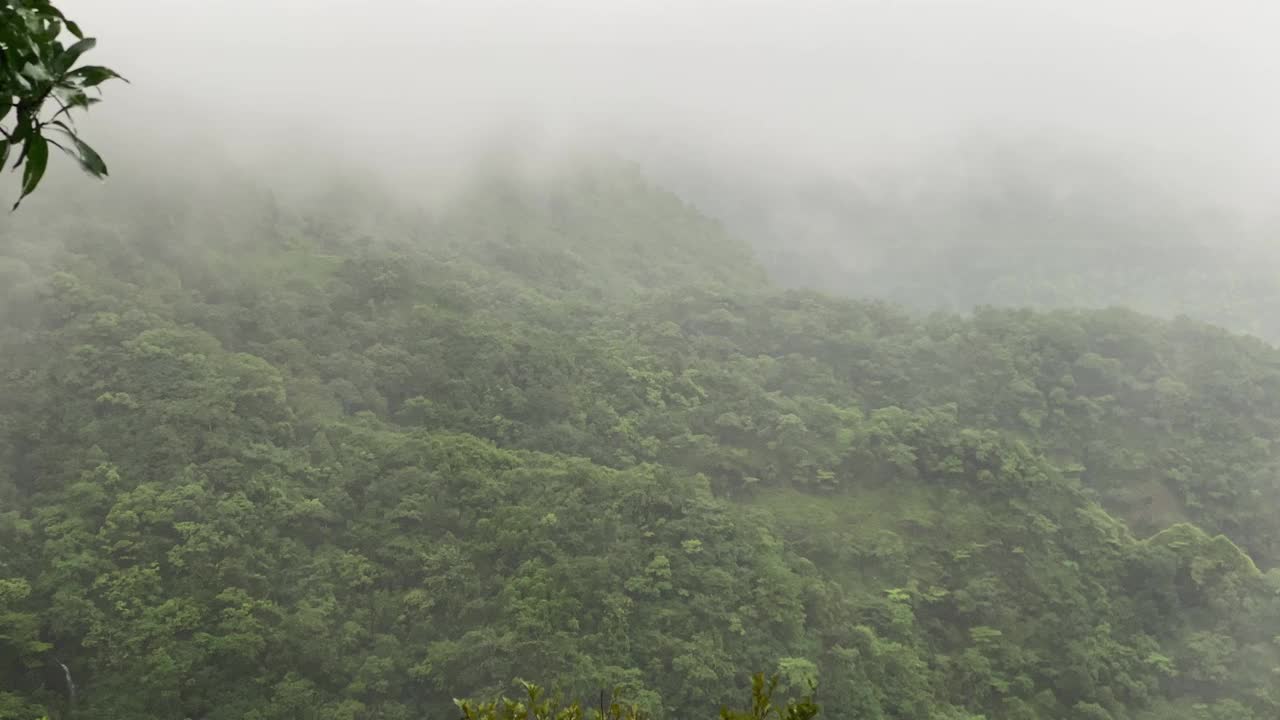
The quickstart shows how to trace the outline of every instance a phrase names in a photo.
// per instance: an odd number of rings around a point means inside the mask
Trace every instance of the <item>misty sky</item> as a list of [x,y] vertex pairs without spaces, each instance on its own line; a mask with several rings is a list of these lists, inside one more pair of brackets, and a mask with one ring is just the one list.
[[[101,112],[120,119],[139,108],[167,107],[233,145],[305,136],[331,147],[407,148],[455,144],[484,132],[513,128],[558,137],[589,137],[603,142],[676,143],[680,152],[752,152],[795,163],[838,168],[870,157],[884,163],[974,135],[1072,138],[1150,155],[1174,172],[1203,179],[1223,193],[1280,187],[1271,177],[1280,155],[1280,4],[1274,2],[1177,0],[1040,2],[1036,0],[760,1],[551,0],[536,2],[485,0],[217,0],[63,0],[65,11],[102,40],[95,61],[113,64],[135,83],[110,88]],[[148,116],[134,123],[164,122]]]

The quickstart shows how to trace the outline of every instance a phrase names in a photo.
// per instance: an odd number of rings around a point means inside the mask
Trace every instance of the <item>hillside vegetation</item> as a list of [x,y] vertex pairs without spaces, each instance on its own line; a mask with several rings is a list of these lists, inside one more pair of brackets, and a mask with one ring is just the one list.
[[492,176],[430,214],[348,190],[289,202],[230,180],[117,190],[67,210],[33,200],[0,234],[0,717],[339,719],[456,718],[455,697],[494,697],[522,677],[588,700],[609,688],[654,717],[708,717],[742,697],[751,672],[778,673],[780,696],[799,697],[815,681],[822,717],[882,720],[1260,720],[1280,716],[1280,447],[1280,352],[1263,342],[1188,320],[1163,321],[1128,311],[980,309],[971,316],[930,315],[771,285],[745,245],[633,170],[602,163],[532,183]]

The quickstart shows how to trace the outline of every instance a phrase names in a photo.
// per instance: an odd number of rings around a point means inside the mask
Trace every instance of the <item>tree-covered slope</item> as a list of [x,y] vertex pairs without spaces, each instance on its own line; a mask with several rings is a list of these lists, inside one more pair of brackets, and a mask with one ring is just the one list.
[[[12,219],[0,245],[0,718],[45,713],[106,718],[453,718],[452,698],[496,694],[522,676],[585,698],[612,686],[657,716],[692,717],[739,698],[750,671],[779,672],[790,695],[816,679],[824,717],[1045,719],[1268,718],[1280,711],[1274,680],[1280,664],[1280,540],[1267,508],[1275,503],[1276,350],[1187,320],[1170,324],[1123,311],[984,312],[919,319],[889,307],[769,288],[742,245],[632,172],[603,166],[538,182],[486,181],[431,214],[374,204],[351,213],[331,197],[314,205],[209,181],[198,196],[171,186],[145,205]],[[73,709],[62,664],[77,686]]]

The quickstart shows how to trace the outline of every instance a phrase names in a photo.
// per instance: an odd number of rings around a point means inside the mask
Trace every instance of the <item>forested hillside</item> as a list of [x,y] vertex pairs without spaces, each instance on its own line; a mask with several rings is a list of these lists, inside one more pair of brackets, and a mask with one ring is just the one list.
[[823,717],[884,720],[1261,720],[1280,716],[1280,351],[1258,340],[1187,320],[1163,321],[1125,310],[1002,311],[917,316],[894,306],[772,286],[745,244],[633,169],[603,162],[530,181],[490,175],[429,212],[340,185],[307,199],[284,199],[233,176],[106,189],[92,201],[36,197],[0,231],[0,718],[456,718],[453,697],[492,697],[523,677],[586,699],[609,687],[657,718],[709,716],[742,697],[752,671],[779,673],[781,695],[798,696],[815,680]]

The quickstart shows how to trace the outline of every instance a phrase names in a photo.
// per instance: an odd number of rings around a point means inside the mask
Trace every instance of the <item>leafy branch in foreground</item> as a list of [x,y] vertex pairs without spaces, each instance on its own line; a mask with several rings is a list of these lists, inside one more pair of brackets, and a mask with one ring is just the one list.
[[[93,65],[76,65],[82,55],[95,47],[97,39],[85,36],[77,24],[67,18],[48,0],[0,0],[0,89],[5,99],[0,101],[0,124],[11,118],[11,125],[0,127],[0,168],[6,162],[14,149],[19,148],[13,169],[23,168],[20,196],[14,207],[37,188],[46,171],[50,146],[60,149],[75,159],[86,173],[100,178],[109,175],[103,158],[79,137],[71,114],[73,110],[86,109],[101,100],[89,94],[109,79],[125,79],[109,68]],[[75,38],[68,46],[59,39],[65,31]]]
[[[597,706],[586,710],[580,701],[566,703],[560,696],[547,696],[542,686],[520,681],[526,695],[525,700],[514,700],[504,696],[496,700],[481,703],[465,700],[454,700],[464,720],[585,720],[645,720],[649,717],[637,706],[619,701],[616,697],[606,706],[603,691]],[[796,700],[790,700],[780,706],[774,704],[773,695],[780,679],[776,675],[767,680],[762,672],[752,676],[752,701],[749,710],[740,711],[722,708],[720,712],[720,720],[811,720],[818,715],[820,709],[809,696]]]

